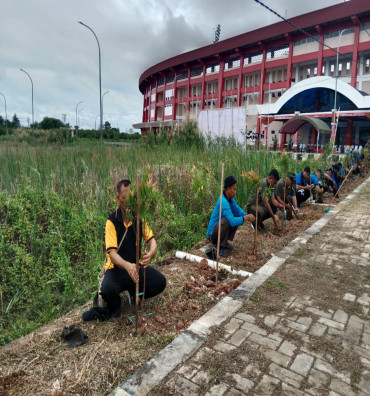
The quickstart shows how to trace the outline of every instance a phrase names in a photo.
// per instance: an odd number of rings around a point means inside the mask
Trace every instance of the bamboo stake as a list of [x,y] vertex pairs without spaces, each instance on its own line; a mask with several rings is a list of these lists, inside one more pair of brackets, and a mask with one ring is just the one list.
[[284,193],[283,195],[284,199],[283,200],[284,204],[283,213],[284,218],[284,222],[281,223],[284,224],[284,230],[286,227],[286,210],[285,206],[286,194],[286,180],[287,176],[285,173],[284,180]]
[[[141,303],[141,311],[143,315],[144,301],[145,296],[146,282],[146,266],[143,271],[144,280],[143,283],[143,293]],[[144,253],[146,250],[146,248],[144,248]]]
[[[255,224],[255,228],[254,247],[254,253],[257,258],[257,241],[258,223],[258,197],[259,183],[257,183],[256,188],[256,207]],[[257,163],[257,181],[259,178],[259,163]]]
[[[139,266],[140,266],[139,262],[140,250],[140,190],[139,186],[140,178],[138,173],[137,176],[137,202],[136,225],[136,269],[139,276]],[[135,334],[136,336],[138,332],[138,328],[139,294],[139,281],[136,285],[135,306]]]
[[334,198],[336,197],[341,188],[344,184],[347,179],[351,173],[353,169],[356,165],[353,165],[350,170],[346,177],[343,181],[341,185],[338,189],[335,195],[334,194]]
[[222,163],[221,181],[220,194],[220,202],[219,221],[218,233],[217,246],[217,252],[216,271],[216,284],[218,281],[218,275],[219,259],[220,243],[221,225],[222,207],[223,189],[224,169],[224,163]]

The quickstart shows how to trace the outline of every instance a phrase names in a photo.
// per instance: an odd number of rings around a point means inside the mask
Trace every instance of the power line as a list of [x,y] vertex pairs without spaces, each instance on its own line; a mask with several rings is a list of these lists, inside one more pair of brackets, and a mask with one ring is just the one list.
[[[340,51],[337,50],[333,48],[326,44],[315,36],[309,33],[288,20],[266,5],[259,0],[255,0],[255,1],[282,20],[299,31],[303,33],[311,38],[315,41],[331,50],[335,52],[336,54],[341,55]],[[356,63],[361,64],[365,64],[358,59],[357,58]]]
[[[366,28],[366,26],[362,23],[361,22],[359,18],[357,17],[359,16],[356,16],[359,22],[361,27],[365,30],[369,37],[370,37],[370,34]],[[352,9],[350,7],[348,3],[348,1],[344,0],[343,1],[346,5],[350,12],[352,13]]]

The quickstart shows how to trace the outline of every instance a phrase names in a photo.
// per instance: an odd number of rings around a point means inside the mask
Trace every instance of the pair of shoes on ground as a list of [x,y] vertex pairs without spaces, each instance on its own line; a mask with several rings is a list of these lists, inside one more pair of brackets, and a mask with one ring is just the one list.
[[[217,249],[214,247],[210,248],[208,248],[205,253],[208,259],[211,260],[215,260],[217,257]],[[228,255],[225,250],[224,248],[220,248],[219,255],[221,257],[227,257]]]

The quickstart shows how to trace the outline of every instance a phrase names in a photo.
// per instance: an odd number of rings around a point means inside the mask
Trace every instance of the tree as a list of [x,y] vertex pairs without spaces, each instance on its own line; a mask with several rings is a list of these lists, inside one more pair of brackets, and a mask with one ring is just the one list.
[[21,125],[20,121],[16,114],[17,113],[14,113],[11,124],[11,126],[15,128],[19,128]]
[[110,125],[109,121],[106,121],[104,124],[104,129],[107,130],[111,129],[111,123]]
[[63,122],[61,120],[54,118],[48,117],[44,117],[44,119],[40,122],[39,127],[40,128],[44,130],[55,129],[57,129],[64,126]]

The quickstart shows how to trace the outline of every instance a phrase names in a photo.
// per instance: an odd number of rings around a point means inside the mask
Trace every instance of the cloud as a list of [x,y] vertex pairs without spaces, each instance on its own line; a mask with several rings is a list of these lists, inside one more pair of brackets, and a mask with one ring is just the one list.
[[[96,117],[99,113],[99,84],[98,49],[95,37],[88,29],[77,22],[82,21],[91,27],[98,37],[101,48],[102,80],[102,92],[111,91],[104,97],[104,112],[113,126],[119,124],[121,130],[129,129],[133,123],[141,122],[143,98],[138,88],[139,77],[149,67],[170,57],[212,43],[213,28],[221,23],[221,40],[279,20],[253,0],[215,0],[211,2],[195,0],[105,0],[30,0],[24,1],[2,0],[0,35],[1,60],[0,65],[0,91],[6,96],[9,119],[16,112],[23,124],[31,114],[31,85],[27,76],[18,69],[23,68],[31,75],[34,83],[34,98],[35,120],[40,121],[46,116],[60,118],[67,113],[67,121],[74,125],[76,104],[83,99],[80,121],[83,127],[94,127]],[[287,8],[289,17],[323,6],[323,1],[298,2],[294,0],[265,0],[265,3],[284,15]],[[326,0],[325,7],[342,1]],[[5,114],[0,97],[0,115]]]

